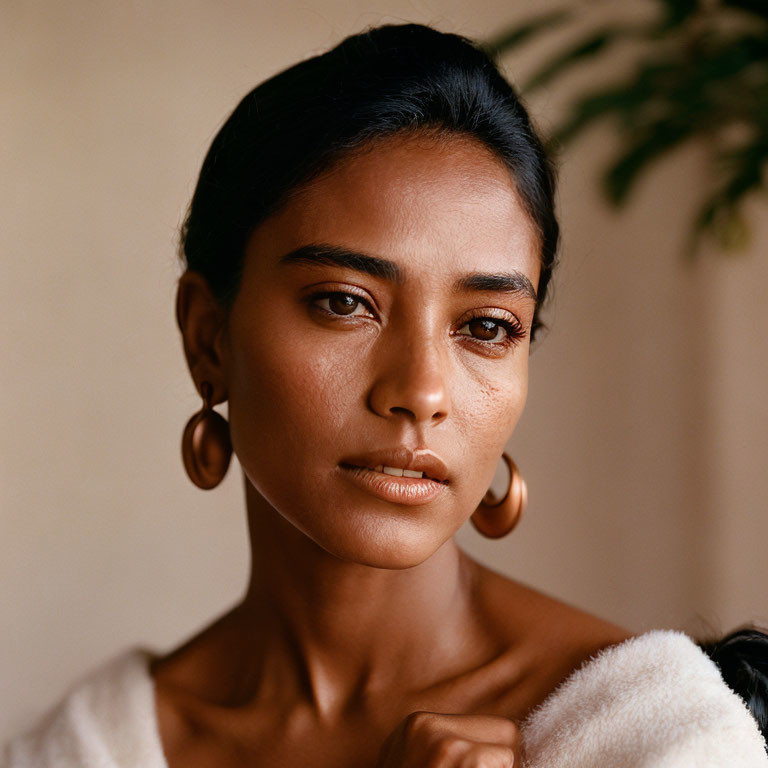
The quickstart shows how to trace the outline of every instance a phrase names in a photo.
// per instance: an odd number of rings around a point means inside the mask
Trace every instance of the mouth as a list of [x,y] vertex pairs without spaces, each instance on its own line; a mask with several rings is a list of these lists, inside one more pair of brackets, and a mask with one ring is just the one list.
[[375,466],[371,466],[342,462],[340,466],[347,469],[367,469],[385,476],[421,479],[446,485],[448,484],[448,480],[430,476],[425,471],[408,469],[380,464]]
[[358,462],[346,461],[339,464],[339,468],[346,479],[361,490],[385,501],[399,505],[423,505],[442,499],[448,491],[448,478],[434,478],[420,469],[414,469],[370,462],[362,463]]
[[398,445],[390,447],[386,447],[344,456],[339,465],[341,469],[348,470],[358,474],[363,473],[376,485],[388,483],[390,486],[411,487],[416,493],[416,489],[431,487],[435,490],[450,483],[448,466],[438,454],[425,446],[416,446]]

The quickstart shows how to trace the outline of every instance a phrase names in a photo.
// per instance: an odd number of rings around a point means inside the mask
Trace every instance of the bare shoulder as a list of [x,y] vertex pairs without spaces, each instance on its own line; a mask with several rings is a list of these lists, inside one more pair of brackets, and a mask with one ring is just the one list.
[[228,663],[232,654],[222,650],[231,638],[231,627],[237,609],[232,609],[168,654],[156,657],[150,666],[150,673],[154,682],[156,716],[161,743],[169,765],[183,765],[189,768],[214,764],[206,761],[206,752],[199,746],[205,739],[210,713],[219,705],[225,705],[233,685],[233,671]]
[[600,646],[614,644],[627,639],[633,635],[628,629],[589,613],[554,597],[480,565],[481,572],[478,582],[479,587],[478,594],[489,619],[501,629],[506,628],[519,633],[522,626],[542,640],[548,637],[552,643],[577,643]]
[[625,641],[635,634],[625,628],[584,611],[479,564],[475,579],[476,587],[475,598],[484,623],[500,648],[508,649],[499,659],[514,691],[514,711],[521,716],[542,701],[573,672],[601,650]]

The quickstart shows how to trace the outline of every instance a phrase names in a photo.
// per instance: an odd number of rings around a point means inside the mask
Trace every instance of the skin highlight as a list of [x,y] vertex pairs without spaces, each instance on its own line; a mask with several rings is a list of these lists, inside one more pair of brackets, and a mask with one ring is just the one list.
[[[524,290],[455,290],[456,283],[475,273],[514,275],[538,285],[540,240],[506,166],[483,144],[464,136],[392,136],[347,157],[293,194],[278,211],[255,229],[248,243],[240,290],[229,313],[221,309],[200,276],[187,271],[179,282],[178,315],[191,375],[214,385],[214,402],[228,401],[232,441],[244,475],[253,569],[243,602],[196,637],[153,665],[160,730],[169,765],[296,765],[373,766],[386,737],[414,710],[487,715],[519,720],[592,652],[629,636],[626,631],[579,612],[490,571],[461,552],[453,538],[483,497],[526,402],[534,297]],[[346,457],[402,445],[433,450],[448,467],[447,483],[429,503],[405,505],[376,497],[350,480]],[[372,256],[395,265],[402,279],[315,260],[283,261],[285,255],[314,244]]]

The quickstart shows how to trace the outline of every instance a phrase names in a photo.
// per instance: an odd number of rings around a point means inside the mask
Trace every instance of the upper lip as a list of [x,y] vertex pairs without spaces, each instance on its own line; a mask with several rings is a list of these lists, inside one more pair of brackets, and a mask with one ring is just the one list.
[[376,466],[381,465],[423,472],[426,477],[442,482],[448,482],[448,470],[446,465],[438,455],[426,448],[416,448],[412,449],[404,446],[400,446],[395,448],[373,451],[346,458],[340,463],[361,467],[375,468]]

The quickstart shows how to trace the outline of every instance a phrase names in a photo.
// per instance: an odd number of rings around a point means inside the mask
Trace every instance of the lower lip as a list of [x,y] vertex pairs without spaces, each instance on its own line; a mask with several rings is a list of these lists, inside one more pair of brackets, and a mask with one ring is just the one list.
[[427,478],[416,478],[390,475],[363,467],[355,467],[348,465],[340,465],[341,471],[357,486],[384,500],[407,505],[419,505],[428,503],[437,498],[447,490],[447,484]]

